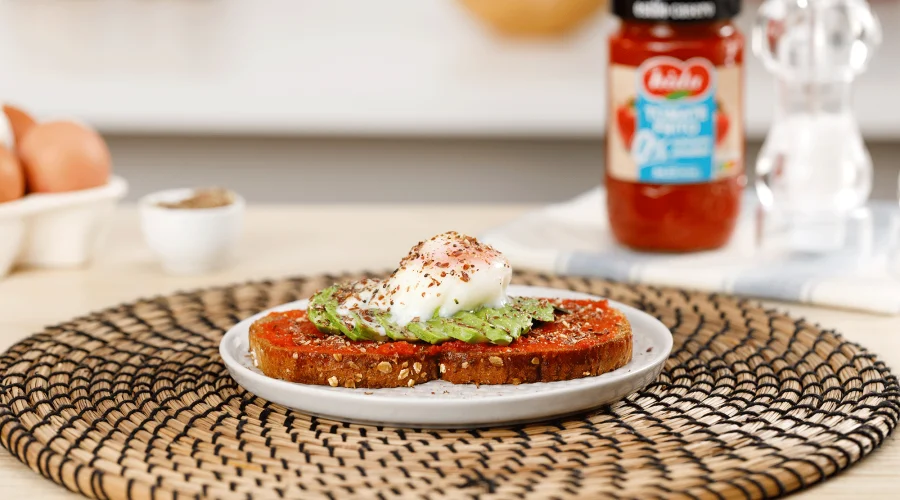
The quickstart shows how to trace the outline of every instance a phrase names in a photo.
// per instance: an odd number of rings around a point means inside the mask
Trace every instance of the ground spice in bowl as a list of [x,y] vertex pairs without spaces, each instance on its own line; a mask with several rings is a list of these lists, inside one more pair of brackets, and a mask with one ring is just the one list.
[[176,209],[204,209],[224,207],[233,204],[235,199],[231,191],[221,188],[206,188],[194,190],[192,196],[176,202],[158,202],[157,205],[163,208]]

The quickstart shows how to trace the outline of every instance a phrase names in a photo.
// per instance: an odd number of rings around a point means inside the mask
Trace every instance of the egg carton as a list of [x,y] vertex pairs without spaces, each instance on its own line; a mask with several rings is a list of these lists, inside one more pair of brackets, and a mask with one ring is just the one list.
[[13,267],[18,265],[47,268],[66,268],[83,266],[90,261],[105,236],[117,203],[127,192],[127,181],[118,177],[112,177],[106,186],[71,192],[30,194],[18,200],[0,204],[0,278],[8,274]]

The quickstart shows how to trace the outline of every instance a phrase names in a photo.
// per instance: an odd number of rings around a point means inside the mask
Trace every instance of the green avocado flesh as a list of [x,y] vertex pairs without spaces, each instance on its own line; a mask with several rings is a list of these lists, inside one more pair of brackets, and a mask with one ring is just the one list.
[[501,308],[482,308],[475,311],[461,311],[450,317],[436,317],[423,321],[412,322],[403,327],[391,322],[389,313],[380,311],[355,312],[343,317],[338,314],[339,297],[345,289],[339,284],[319,291],[309,301],[308,318],[321,331],[328,334],[343,335],[352,340],[383,340],[381,329],[390,340],[421,341],[433,344],[454,340],[459,340],[469,343],[488,343],[500,345],[507,345],[528,332],[535,321],[553,321],[555,317],[554,306],[544,299],[519,297],[510,298],[509,304]]

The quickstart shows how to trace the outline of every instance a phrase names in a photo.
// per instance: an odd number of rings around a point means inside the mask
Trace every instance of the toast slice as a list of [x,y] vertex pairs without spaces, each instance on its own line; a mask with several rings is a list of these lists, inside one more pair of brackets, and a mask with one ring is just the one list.
[[305,311],[297,310],[270,314],[251,324],[249,335],[250,351],[255,365],[267,376],[293,382],[346,387],[381,388],[411,386],[439,379],[461,384],[511,384],[559,381],[599,375],[624,366],[632,358],[632,330],[623,313],[609,306],[605,300],[554,300],[558,311],[555,321],[536,324],[531,331],[507,346],[488,344],[467,344],[457,340],[436,345],[417,342],[393,341],[353,341],[343,336],[322,333],[307,319]]

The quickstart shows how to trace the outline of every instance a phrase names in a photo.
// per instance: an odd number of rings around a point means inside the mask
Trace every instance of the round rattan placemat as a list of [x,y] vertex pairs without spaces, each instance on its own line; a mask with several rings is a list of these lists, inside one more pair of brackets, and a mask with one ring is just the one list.
[[429,498],[442,496],[489,498],[543,498],[772,497],[805,487],[845,469],[877,447],[895,427],[900,409],[897,380],[876,357],[832,332],[736,298],[575,278],[552,278],[519,273],[518,283],[568,288],[603,295],[636,306],[663,320],[674,332],[675,348],[660,379],[649,387],[604,410],[543,424],[469,431],[398,429],[348,424],[305,416],[247,394],[228,375],[216,352],[222,333],[237,321],[260,310],[303,297],[338,278],[327,276],[255,283],[147,299],[109,309],[53,327],[12,347],[0,360],[0,435],[3,445],[35,471],[72,490],[96,498]]

